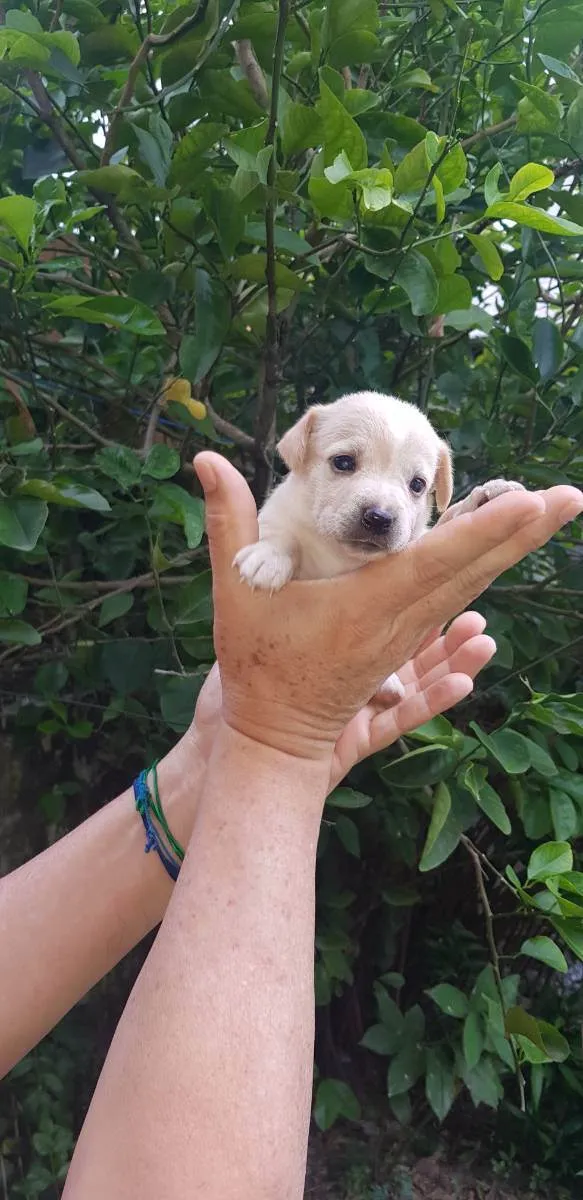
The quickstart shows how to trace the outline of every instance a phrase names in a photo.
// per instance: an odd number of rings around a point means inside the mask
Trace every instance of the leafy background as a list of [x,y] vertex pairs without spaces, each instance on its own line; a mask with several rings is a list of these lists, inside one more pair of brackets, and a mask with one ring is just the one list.
[[[212,655],[210,590],[201,501],[191,467],[193,451],[210,445],[233,457],[261,500],[275,475],[274,440],[311,403],[364,387],[396,392],[426,410],[455,451],[458,496],[488,477],[507,474],[533,488],[583,480],[583,195],[582,3],[578,0],[380,2],[376,0],[202,0],[177,6],[168,0],[4,0],[0,15],[0,688],[3,758],[2,868],[8,869],[82,819],[184,730]],[[481,603],[499,651],[469,702],[354,772],[328,804],[320,845],[316,967],[318,1015],[314,1118],[321,1131],[348,1120],[362,1142],[371,1127],[391,1131],[391,1162],[419,1138],[468,1128],[502,1170],[530,1161],[533,1182],[563,1181],[574,1195],[581,1170],[583,880],[577,841],[583,831],[580,528],[570,528],[498,582]],[[91,1084],[132,976],[124,967],[8,1078],[0,1099],[0,1183],[5,1197],[58,1195]],[[350,1195],[392,1196],[380,1154]]]

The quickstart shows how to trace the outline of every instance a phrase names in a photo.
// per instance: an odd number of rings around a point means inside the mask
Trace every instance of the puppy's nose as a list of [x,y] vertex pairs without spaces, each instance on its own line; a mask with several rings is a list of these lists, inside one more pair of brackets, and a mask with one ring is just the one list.
[[364,528],[370,532],[381,535],[386,534],[394,523],[394,517],[388,512],[380,508],[372,507],[364,510],[361,517],[361,522]]

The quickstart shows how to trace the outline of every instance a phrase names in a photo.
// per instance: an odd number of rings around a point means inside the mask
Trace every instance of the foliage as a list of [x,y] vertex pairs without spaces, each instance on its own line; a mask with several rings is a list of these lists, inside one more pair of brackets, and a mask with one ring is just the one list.
[[[181,5],[89,0],[6,0],[0,30],[1,185],[0,212],[0,625],[2,714],[17,738],[78,769],[80,747],[108,746],[109,762],[133,766],[137,744],[148,758],[186,725],[212,654],[210,580],[202,542],[204,517],[189,465],[194,449],[211,444],[234,456],[261,498],[271,479],[274,438],[310,403],[365,386],[398,393],[423,407],[453,445],[460,494],[482,479],[507,474],[534,488],[583,480],[583,303],[581,299],[583,87],[580,71],[582,1],[450,0],[378,5],[376,1],[201,0]],[[573,529],[504,577],[481,603],[499,648],[491,671],[455,720],[438,719],[362,769],[329,802],[320,845],[316,990],[330,1021],[349,995],[362,1010],[365,1049],[389,1061],[385,1097],[403,1123],[423,1096],[441,1122],[461,1094],[478,1104],[519,1106],[524,1085],[529,1116],[546,1105],[551,1124],[555,1079],[580,1081],[574,1022],[560,1004],[549,1021],[536,1007],[542,970],[568,980],[574,959],[583,959],[583,876],[574,857],[583,826],[583,702],[578,694],[583,565]],[[355,1034],[321,1070],[314,1113],[321,1125],[360,1112],[341,1064],[360,1061]],[[75,819],[75,786],[50,793],[48,817],[62,826]]]

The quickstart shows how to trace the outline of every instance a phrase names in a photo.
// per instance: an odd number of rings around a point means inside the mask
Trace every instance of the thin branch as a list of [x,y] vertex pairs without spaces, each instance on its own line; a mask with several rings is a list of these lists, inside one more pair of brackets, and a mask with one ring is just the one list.
[[465,150],[471,147],[483,139],[491,138],[513,127],[517,121],[517,116],[514,115],[502,121],[479,130],[461,141],[461,147]]
[[216,431],[223,436],[242,448],[249,451],[254,451],[256,443],[254,438],[218,414],[211,405],[207,397],[204,401],[207,412]]
[[261,67],[256,58],[251,39],[242,39],[234,42],[235,51],[240,67],[244,72],[250,87],[253,96],[261,108],[268,110],[269,106],[269,94],[264,74]]
[[268,488],[271,472],[266,456],[268,446],[274,439],[275,419],[280,371],[279,352],[279,329],[277,305],[275,226],[277,200],[276,193],[276,175],[277,169],[276,148],[279,93],[285,44],[285,33],[289,7],[288,0],[279,0],[278,24],[274,53],[269,122],[265,143],[266,147],[271,147],[271,155],[267,172],[267,200],[265,210],[266,252],[266,277],[268,306],[264,350],[264,366],[255,425],[255,441],[257,460],[254,484],[257,497],[262,498]]
[[[461,841],[471,858],[473,863],[478,891],[483,911],[486,930],[486,936],[490,952],[492,968],[503,1014],[505,1015],[507,1010],[500,967],[500,961],[493,928],[493,916],[486,889],[480,855],[469,838],[462,834]],[[525,1102],[524,1081],[514,1042],[510,1041],[520,1099],[520,1111],[525,1112]]]
[[[47,394],[42,382],[36,381],[36,387],[41,394],[46,405],[81,430],[96,443],[104,447],[115,445],[113,441],[104,437],[78,417]],[[1,375],[21,386],[24,381],[2,366],[0,370]],[[31,381],[27,381],[32,385]]]
[[188,33],[203,21],[207,11],[209,0],[201,0],[194,14],[192,14],[173,30],[163,35],[148,33],[130,66],[126,82],[117,105],[110,122],[100,162],[101,166],[108,165],[113,152],[116,132],[124,110],[128,105],[133,96],[140,70],[147,60],[151,50],[155,48],[168,47]]

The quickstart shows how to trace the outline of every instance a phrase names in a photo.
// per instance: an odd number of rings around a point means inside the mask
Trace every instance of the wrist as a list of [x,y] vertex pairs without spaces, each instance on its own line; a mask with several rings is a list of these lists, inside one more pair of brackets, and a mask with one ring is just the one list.
[[279,793],[283,790],[287,793],[288,785],[292,785],[301,810],[305,812],[306,806],[321,811],[329,788],[330,770],[330,756],[324,754],[313,757],[266,742],[236,728],[225,721],[221,721],[215,739],[208,766],[208,773],[219,775],[227,764],[231,772],[235,763],[247,782],[251,777],[271,780],[273,784],[272,798],[277,806]]
[[158,764],[157,771],[159,792],[167,820],[175,838],[185,848],[189,842],[202,790],[207,761],[201,745],[201,740],[196,730],[191,726],[179,741]]

